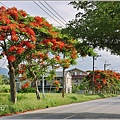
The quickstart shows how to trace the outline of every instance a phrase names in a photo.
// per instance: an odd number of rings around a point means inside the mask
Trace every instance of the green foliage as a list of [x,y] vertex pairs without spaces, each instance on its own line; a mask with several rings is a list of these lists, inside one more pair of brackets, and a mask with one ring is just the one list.
[[0,93],[9,93],[10,91],[10,85],[1,85],[0,88]]
[[74,20],[71,20],[68,26],[68,29],[65,30],[76,39],[81,38],[86,45],[91,45],[93,48],[98,47],[103,49],[107,47],[111,52],[112,53],[120,55],[119,38],[120,40],[120,29],[119,25],[120,25],[119,15],[120,7],[120,3],[117,1],[74,1],[70,2],[71,6],[72,4],[74,8],[78,10],[78,12],[76,15]]
[[2,75],[0,75],[0,85],[2,85]]
[[79,86],[78,84],[77,86],[73,84],[72,87],[72,93],[76,93],[80,91]]
[[108,92],[110,93],[116,91],[118,91],[119,93],[120,87],[120,74],[110,70],[102,71],[104,70],[95,70],[94,73],[94,82],[93,79],[93,72],[91,71],[83,80],[80,85],[80,89],[84,89],[85,91],[85,89],[89,90],[93,90],[93,86],[94,88],[94,89],[97,93],[100,92],[104,92],[108,93]]
[[35,93],[36,89],[32,87],[28,87],[23,89],[22,89],[18,92],[21,93]]
[[9,80],[8,76],[2,75],[2,84],[9,84]]
[[77,97],[76,96],[72,96],[69,98],[71,98],[76,101],[77,101]]
[[86,101],[97,99],[99,99],[105,97],[116,96],[112,94],[107,94],[102,96],[98,95],[82,94],[65,94],[65,96],[63,99],[62,96],[60,93],[45,93],[45,98],[41,98],[41,102],[39,101],[35,98],[35,94],[33,93],[24,94],[18,93],[17,98],[18,98],[18,102],[15,104],[14,104],[9,101],[10,95],[6,93],[7,94],[3,93],[2,93],[0,97],[0,100],[3,102],[0,102],[0,115],[11,114],[13,114],[26,111],[40,109],[47,108],[55,106],[63,105],[72,103],[76,103]]

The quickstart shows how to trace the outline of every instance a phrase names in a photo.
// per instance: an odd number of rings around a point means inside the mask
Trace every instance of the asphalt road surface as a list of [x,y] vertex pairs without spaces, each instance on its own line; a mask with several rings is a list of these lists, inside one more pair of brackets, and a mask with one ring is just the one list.
[[28,112],[20,114],[18,114],[10,116],[1,117],[0,119],[13,119],[11,120],[18,119],[51,119],[93,119],[99,119],[101,120],[106,119],[104,120],[109,119],[113,120],[116,119],[120,119],[120,96],[118,97],[108,98],[104,99],[94,100],[87,102],[77,103],[68,105],[58,106],[60,107],[55,107],[39,110],[34,111],[32,112]]

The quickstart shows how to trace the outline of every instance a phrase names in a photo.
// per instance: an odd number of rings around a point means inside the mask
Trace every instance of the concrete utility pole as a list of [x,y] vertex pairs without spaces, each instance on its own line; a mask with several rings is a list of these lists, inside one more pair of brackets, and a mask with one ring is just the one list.
[[92,94],[94,94],[94,78],[95,74],[94,73],[94,67],[95,69],[94,65],[94,61],[98,58],[96,57],[101,57],[101,55],[97,55],[99,56],[93,56],[93,75],[92,88]]
[[93,55],[93,76],[92,89],[92,94],[94,94],[94,63],[95,57]]
[[[65,68],[63,66],[63,83],[62,88],[63,86],[62,91],[62,99],[64,97],[65,93]],[[65,58],[65,54],[63,54],[63,58]]]

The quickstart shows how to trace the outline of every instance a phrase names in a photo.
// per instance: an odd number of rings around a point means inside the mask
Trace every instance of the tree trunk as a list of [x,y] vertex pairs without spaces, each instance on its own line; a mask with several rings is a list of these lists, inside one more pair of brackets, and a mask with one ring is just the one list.
[[16,87],[15,80],[15,70],[11,63],[9,63],[9,71],[10,85],[10,92],[11,102],[16,103],[17,101]]
[[40,100],[40,93],[38,87],[37,80],[33,81],[35,82],[36,94],[37,99]]
[[65,69],[63,67],[63,84],[62,88],[63,86],[62,91],[62,99],[64,97],[65,93],[65,74],[64,76]]

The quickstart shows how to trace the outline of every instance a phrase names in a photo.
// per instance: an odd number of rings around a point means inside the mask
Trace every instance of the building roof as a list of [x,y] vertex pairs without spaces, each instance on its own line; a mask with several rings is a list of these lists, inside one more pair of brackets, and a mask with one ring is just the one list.
[[66,71],[72,72],[70,71],[76,70],[80,71],[86,74],[88,73],[84,71],[77,68],[72,68],[74,69],[70,69]]
[[[63,71],[56,71],[56,77],[63,77]],[[64,73],[65,77],[66,76],[68,72],[66,70]]]
[[[63,71],[56,71],[56,77],[63,77]],[[68,72],[69,71],[65,71],[64,74],[66,76]],[[46,73],[45,77],[47,77],[49,74],[50,73]]]

